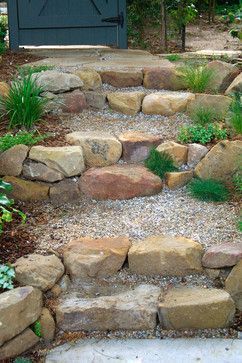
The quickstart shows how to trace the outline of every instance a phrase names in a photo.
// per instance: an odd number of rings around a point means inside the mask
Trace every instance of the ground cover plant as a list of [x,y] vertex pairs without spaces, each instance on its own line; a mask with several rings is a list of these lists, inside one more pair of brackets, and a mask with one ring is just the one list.
[[23,144],[27,146],[31,146],[36,144],[45,139],[48,137],[48,134],[44,134],[42,135],[40,134],[36,131],[29,132],[25,131],[19,131],[19,132],[14,135],[15,134],[8,133],[1,137],[0,138],[0,152],[4,152],[5,151],[16,145],[18,145]]
[[192,66],[186,65],[180,69],[181,74],[181,78],[186,86],[187,89],[195,93],[204,93],[209,91],[210,85],[214,76],[214,71],[202,65],[196,66]]
[[185,126],[180,128],[178,136],[178,141],[182,142],[183,143],[197,143],[206,144],[212,141],[217,140],[221,140],[226,139],[227,135],[227,130],[225,129],[221,129],[218,125],[214,124],[209,124],[205,126],[199,125]]
[[14,268],[10,265],[4,264],[0,264],[0,289],[5,289],[9,290],[14,288],[13,281],[13,280],[15,277],[15,272]]
[[217,180],[211,179],[193,179],[188,185],[188,190],[190,195],[195,198],[203,201],[214,202],[224,202],[228,200],[229,198],[229,192],[226,186],[223,182]]
[[222,118],[221,114],[217,112],[217,111],[210,107],[198,106],[192,111],[191,116],[192,121],[196,124],[198,124],[204,126],[208,124],[212,123],[216,121],[220,121],[223,119]]
[[22,127],[29,129],[37,122],[41,119],[45,112],[45,107],[47,103],[47,99],[39,95],[44,91],[39,87],[34,79],[29,74],[28,76],[16,80],[12,83],[8,96],[0,98],[0,110],[2,117],[7,117],[8,121],[8,128],[10,129]]
[[179,169],[174,165],[174,161],[173,159],[168,153],[164,152],[159,152],[155,149],[151,149],[150,153],[148,157],[145,162],[145,166],[151,171],[162,179],[164,178],[166,172],[169,172],[176,171]]
[[17,67],[18,73],[19,73],[21,77],[25,77],[29,75],[36,74],[34,73],[39,73],[44,71],[51,70],[55,67],[54,66],[48,65],[44,65],[28,66],[24,65],[26,66],[19,66]]

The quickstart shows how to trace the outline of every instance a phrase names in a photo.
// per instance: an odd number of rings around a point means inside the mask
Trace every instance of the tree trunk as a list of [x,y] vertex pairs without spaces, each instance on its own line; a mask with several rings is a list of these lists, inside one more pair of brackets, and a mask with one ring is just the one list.
[[165,0],[161,0],[161,46],[163,50],[163,51],[167,51],[167,26],[166,15]]
[[186,44],[186,26],[184,25],[182,25],[181,30],[181,35],[182,47],[182,51],[185,52]]
[[215,20],[215,14],[216,0],[209,0],[209,24],[212,22],[210,21],[214,22]]

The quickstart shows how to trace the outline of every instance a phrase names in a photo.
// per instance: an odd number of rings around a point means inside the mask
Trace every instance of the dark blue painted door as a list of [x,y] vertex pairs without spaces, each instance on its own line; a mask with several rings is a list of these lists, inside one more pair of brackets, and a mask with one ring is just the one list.
[[31,45],[80,45],[84,44],[93,45],[108,45],[123,48],[127,48],[126,15],[126,0],[9,0],[8,3],[10,30],[10,44],[13,49],[18,46]]

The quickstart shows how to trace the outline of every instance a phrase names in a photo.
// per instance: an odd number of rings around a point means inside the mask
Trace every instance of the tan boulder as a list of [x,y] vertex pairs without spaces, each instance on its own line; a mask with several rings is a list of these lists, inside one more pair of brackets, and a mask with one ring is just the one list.
[[141,165],[135,165],[132,164],[128,165],[116,165],[100,168],[92,168],[85,172],[80,179],[80,188],[83,193],[88,196],[95,199],[100,200],[110,199],[114,200],[119,199],[128,199],[136,197],[153,195],[162,191],[162,182],[160,178]]
[[234,304],[229,294],[225,291],[217,289],[209,289],[197,287],[183,287],[181,288],[174,288],[169,290],[160,297],[160,301],[158,309],[159,318],[162,329],[210,329],[223,328],[227,327],[232,323],[235,312]]
[[16,281],[18,281],[20,285],[29,285],[40,289],[44,291],[49,289],[54,286],[54,285],[64,273],[64,267],[59,258],[55,255],[45,256],[38,254],[31,254],[24,257],[19,258],[15,263]]
[[86,100],[88,107],[90,107],[94,109],[98,109],[101,110],[105,107],[106,99],[106,95],[105,93],[90,91],[86,91],[84,92],[86,99]]
[[35,345],[39,342],[39,339],[34,333],[31,329],[27,328],[21,333],[9,341],[5,343],[1,348],[0,346],[0,354],[1,360],[12,358],[17,356],[23,353],[34,346]]
[[102,86],[102,81],[100,76],[98,72],[92,69],[83,69],[75,72],[76,75],[80,78],[83,83],[82,89],[85,90],[96,90],[101,88]]
[[200,161],[208,152],[208,148],[206,146],[195,143],[191,143],[193,144],[188,144],[188,154],[187,165],[192,168],[194,168]]
[[143,113],[148,114],[156,114],[166,116],[171,116],[179,112],[186,112],[188,103],[196,96],[190,93],[153,93],[155,94],[150,94],[145,97],[143,101],[142,108]]
[[65,179],[59,182],[60,183],[55,183],[50,187],[49,194],[50,199],[52,204],[56,206],[59,206],[64,205],[67,203],[72,203],[79,202],[81,197],[81,192],[79,188],[79,184],[77,179],[75,178],[65,178]]
[[103,84],[104,83],[109,84],[113,86],[114,87],[122,88],[127,87],[137,87],[142,85],[143,81],[143,75],[142,71],[134,70],[105,70],[99,72],[101,76]]
[[213,147],[206,155],[197,165],[195,169],[195,173],[197,177],[204,179],[211,178],[221,180],[226,182],[231,180],[233,175],[238,169],[241,163],[242,147],[242,141],[237,140],[235,141],[230,141],[226,140],[220,142]]
[[218,60],[214,60],[214,61],[209,62],[206,67],[212,71],[213,75],[212,80],[210,84],[210,88],[217,90],[223,94],[232,82],[238,75],[240,72],[239,68],[236,65]]
[[227,278],[225,282],[225,289],[230,293],[232,297],[235,302],[237,309],[241,310],[242,312],[242,259],[237,263],[236,267],[235,265]]
[[186,163],[187,162],[188,152],[188,147],[184,145],[179,144],[172,141],[168,141],[159,145],[156,149],[157,151],[161,152],[165,152],[169,154],[173,158],[175,166],[180,166]]
[[76,89],[82,88],[83,84],[83,83],[80,78],[76,75],[69,73],[57,72],[59,71],[53,70],[46,70],[48,71],[38,72],[40,73],[35,73],[31,76],[34,81],[35,79],[39,87],[41,87],[44,92],[58,93],[62,93],[70,91]]
[[129,266],[131,272],[143,275],[182,276],[192,273],[198,273],[202,271],[201,261],[203,253],[203,249],[200,244],[184,237],[176,237],[159,235],[161,236],[152,236],[135,244],[130,248],[128,256]]
[[242,92],[242,71],[233,81],[227,89],[225,93],[226,95],[233,94],[235,92]]
[[22,287],[19,287],[9,291],[0,294],[0,346],[22,332],[26,328],[37,320],[41,313],[42,307],[42,295],[41,291],[37,289],[30,286],[26,286]]
[[43,308],[39,319],[41,328],[41,336],[44,340],[45,341],[49,342],[53,340],[55,335],[55,322],[50,312],[47,308]]
[[64,177],[64,175],[58,171],[54,170],[55,169],[50,168],[44,164],[36,162],[33,162],[29,160],[23,165],[23,176],[25,179],[36,180],[52,183],[58,181],[62,180]]
[[79,146],[50,147],[40,146],[33,146],[30,151],[29,156],[30,159],[43,163],[49,167],[62,173],[67,177],[75,176],[79,175],[84,171],[85,167],[82,148]]
[[140,111],[141,109],[141,104],[143,99],[145,95],[143,92],[130,92],[126,93],[122,92],[118,92],[114,93],[110,93],[107,95],[108,103],[109,101],[109,106],[115,111],[129,115],[134,115]]
[[231,104],[232,100],[230,97],[222,95],[202,94],[196,94],[194,99],[191,100],[188,105],[187,111],[190,113],[194,112],[196,109],[200,108],[211,109],[215,112],[223,119],[227,113]]
[[182,187],[186,185],[193,177],[193,171],[183,171],[179,172],[169,172],[165,174],[165,178],[166,184],[167,185],[169,189],[174,189]]
[[143,70],[144,74],[144,87],[150,89],[159,89],[174,90],[172,91],[186,89],[185,85],[179,72],[175,67],[148,67]]
[[0,96],[6,97],[7,96],[8,96],[10,90],[10,86],[5,82],[0,82]]
[[7,176],[3,178],[3,180],[11,184],[13,188],[11,192],[8,192],[8,195],[12,198],[22,201],[38,201],[47,200],[49,197],[48,192],[49,194],[49,186],[45,184],[42,184],[37,182],[27,181],[20,178],[15,177],[11,176]]
[[0,153],[0,175],[14,176],[18,176],[22,173],[23,163],[27,156],[28,152],[28,147],[24,145],[16,145],[2,153]]
[[67,142],[72,145],[78,145],[82,147],[83,152],[86,165],[91,166],[106,166],[114,164],[119,160],[122,154],[122,145],[117,138],[105,132],[72,132],[74,133],[67,134],[66,137]]
[[77,240],[70,241],[68,245],[65,247],[63,255],[64,259],[64,263],[72,278],[94,278],[113,275],[119,270],[121,269],[126,257],[131,244],[128,238],[124,237],[119,237],[95,239],[87,237],[85,238],[81,238]]

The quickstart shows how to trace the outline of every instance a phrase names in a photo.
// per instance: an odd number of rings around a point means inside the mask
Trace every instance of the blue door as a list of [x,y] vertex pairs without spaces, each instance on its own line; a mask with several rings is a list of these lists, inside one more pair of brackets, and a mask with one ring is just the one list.
[[107,45],[126,49],[127,45],[126,16],[126,0],[9,0],[8,5],[10,33],[10,45],[12,49],[18,48],[19,46],[36,45]]

